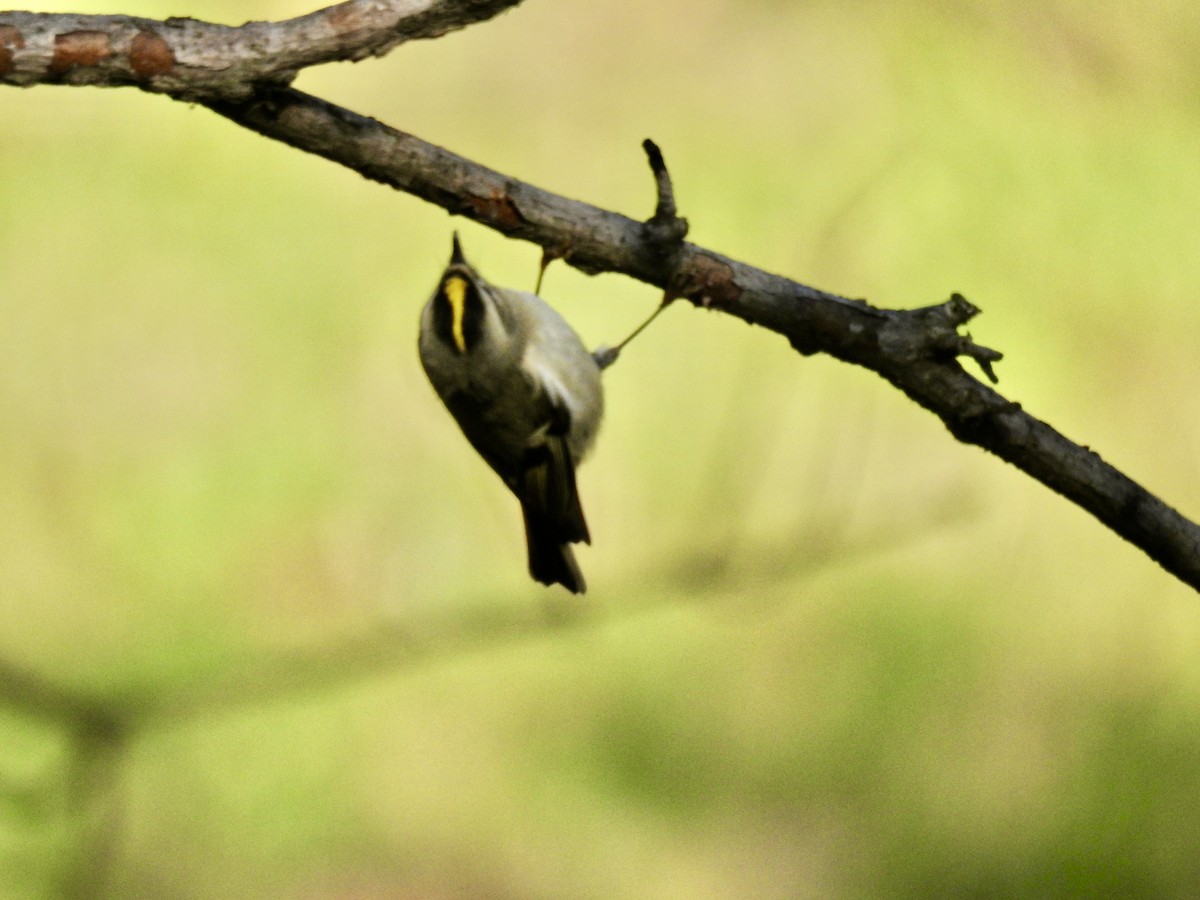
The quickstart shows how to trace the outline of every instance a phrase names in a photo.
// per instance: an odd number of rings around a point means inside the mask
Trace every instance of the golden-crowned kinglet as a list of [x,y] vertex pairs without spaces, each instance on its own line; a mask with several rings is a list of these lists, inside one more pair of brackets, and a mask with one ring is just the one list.
[[603,405],[600,367],[565,320],[535,294],[488,285],[466,262],[455,234],[451,259],[421,316],[418,354],[430,381],[472,445],[517,496],[523,510],[530,576],[546,585],[560,584],[578,594],[587,587],[570,544],[591,541],[576,488],[575,469],[593,442],[601,420]]

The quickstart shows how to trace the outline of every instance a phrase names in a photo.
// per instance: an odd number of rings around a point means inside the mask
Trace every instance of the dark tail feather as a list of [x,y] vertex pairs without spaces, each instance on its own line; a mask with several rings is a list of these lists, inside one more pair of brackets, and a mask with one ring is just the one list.
[[575,593],[585,593],[586,583],[575,559],[570,543],[591,541],[577,491],[573,463],[564,437],[550,434],[545,443],[527,451],[518,495],[522,506],[527,542],[530,575],[537,581],[547,585],[560,584]]
[[586,582],[575,558],[570,543],[561,543],[556,536],[543,528],[535,521],[531,520],[528,507],[522,507],[525,511],[525,521],[528,552],[529,571],[532,578],[545,585],[561,584],[573,593],[580,594],[586,592]]

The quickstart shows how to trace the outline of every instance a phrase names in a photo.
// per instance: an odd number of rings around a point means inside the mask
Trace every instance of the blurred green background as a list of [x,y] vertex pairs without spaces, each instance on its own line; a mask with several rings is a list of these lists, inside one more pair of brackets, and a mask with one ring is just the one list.
[[[607,425],[580,482],[595,544],[579,553],[592,589],[581,603],[527,580],[517,505],[469,448],[426,384],[415,355],[417,314],[446,260],[452,227],[489,280],[531,288],[539,253],[181,103],[132,91],[41,87],[0,92],[0,310],[0,757],[0,897],[562,898],[1190,895],[1200,873],[1200,599],[1076,508],[979,450],[955,444],[942,425],[873,375],[821,358],[799,358],[778,336],[678,304],[607,372]],[[644,219],[653,209],[652,183],[638,143],[650,135],[664,148],[693,241],[824,289],[904,308],[937,303],[958,290],[984,309],[972,333],[1003,352],[1000,390],[1192,516],[1200,513],[1195,335],[1200,328],[1200,8],[1188,0],[928,3],[620,0],[598,5],[529,0],[496,20],[374,60],[304,72],[298,86],[534,184]],[[617,341],[657,303],[654,290],[615,275],[590,278],[556,265],[542,289],[593,345]],[[306,2],[73,0],[71,10],[240,21],[308,12]],[[16,696],[16,672],[117,717],[99,724],[54,710],[44,688]]]

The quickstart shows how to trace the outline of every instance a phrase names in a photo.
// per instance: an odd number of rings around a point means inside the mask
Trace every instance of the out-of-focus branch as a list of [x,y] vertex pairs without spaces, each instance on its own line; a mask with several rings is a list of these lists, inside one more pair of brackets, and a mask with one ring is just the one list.
[[521,0],[351,0],[282,22],[251,22],[235,27],[178,17],[162,21],[129,16],[38,13],[15,11],[0,12],[0,82],[21,87],[45,83],[104,86],[134,86],[183,98],[248,96],[257,82],[289,83],[301,69],[317,64],[383,55],[401,43],[414,39],[433,38],[488,18],[518,4]]
[[48,720],[67,724],[77,731],[106,732],[120,731],[124,726],[123,717],[113,708],[54,683],[35,673],[10,662],[0,659],[0,703],[13,712],[35,719]]

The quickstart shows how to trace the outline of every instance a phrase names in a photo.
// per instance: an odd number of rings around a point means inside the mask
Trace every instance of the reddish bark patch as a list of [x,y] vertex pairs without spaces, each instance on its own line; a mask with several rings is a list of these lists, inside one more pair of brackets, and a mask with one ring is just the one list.
[[25,44],[22,33],[16,28],[10,25],[0,25],[0,76],[6,75],[14,70],[14,63],[12,48],[19,49],[24,48]]
[[686,298],[698,305],[706,307],[722,307],[729,306],[737,302],[741,295],[741,289],[734,280],[733,270],[727,263],[706,254],[697,254],[683,272],[678,285],[673,287],[672,293]]
[[343,3],[329,10],[326,15],[327,22],[337,33],[345,33],[360,28],[364,17],[360,10],[359,4],[353,3]]
[[502,230],[512,231],[518,228],[524,223],[525,219],[510,196],[506,193],[495,189],[489,198],[471,194],[465,196],[478,218],[496,224]]
[[113,56],[109,37],[105,32],[85,30],[60,34],[55,37],[55,49],[48,69],[51,74],[62,74],[73,68],[96,66]]
[[22,32],[14,26],[8,25],[0,25],[0,46],[17,49],[23,49],[25,44]]
[[164,74],[172,70],[175,64],[174,52],[165,39],[152,31],[141,31],[132,39],[129,55],[130,65],[134,73],[145,78]]

